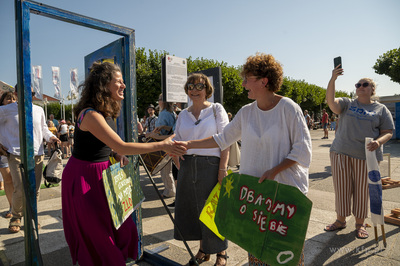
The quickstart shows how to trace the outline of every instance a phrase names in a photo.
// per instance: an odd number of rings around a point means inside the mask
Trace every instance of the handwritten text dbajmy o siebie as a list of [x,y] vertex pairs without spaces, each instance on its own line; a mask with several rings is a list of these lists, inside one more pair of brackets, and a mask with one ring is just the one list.
[[254,190],[250,189],[246,186],[242,186],[240,190],[239,201],[245,201],[246,203],[242,204],[239,210],[240,214],[245,214],[247,210],[247,204],[253,204],[257,206],[263,207],[264,205],[265,210],[254,209],[252,219],[258,225],[261,232],[265,232],[267,229],[272,232],[276,232],[283,236],[287,235],[288,226],[284,225],[282,221],[278,221],[272,218],[267,225],[267,214],[270,213],[274,214],[277,213],[284,217],[286,216],[287,219],[291,219],[295,214],[297,209],[295,205],[291,204],[286,204],[282,202],[276,201],[273,205],[271,197],[266,197],[261,194],[256,195]]

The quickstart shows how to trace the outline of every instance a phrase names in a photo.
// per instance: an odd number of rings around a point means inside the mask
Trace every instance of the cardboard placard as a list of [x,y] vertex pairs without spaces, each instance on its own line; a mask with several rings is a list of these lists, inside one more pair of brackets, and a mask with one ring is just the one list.
[[110,211],[115,228],[118,229],[122,224],[139,206],[145,200],[140,184],[139,176],[135,173],[131,158],[129,164],[121,168],[119,162],[110,166],[110,167],[103,171],[102,175],[105,191],[107,198]]
[[301,256],[311,212],[312,202],[297,188],[292,186],[281,184],[275,181],[270,180],[266,180],[259,184],[259,178],[247,175],[239,174],[229,174],[223,181],[219,197],[218,207],[216,211],[215,220],[219,233],[227,238],[266,263],[272,265],[297,265]]

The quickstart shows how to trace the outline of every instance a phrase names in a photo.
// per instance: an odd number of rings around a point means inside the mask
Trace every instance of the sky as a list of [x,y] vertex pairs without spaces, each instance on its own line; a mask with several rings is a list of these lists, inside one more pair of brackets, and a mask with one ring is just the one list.
[[[285,76],[293,79],[300,80],[326,88],[332,73],[334,57],[341,56],[345,74],[337,79],[336,89],[350,93],[355,91],[354,84],[364,77],[371,77],[377,84],[377,96],[388,96],[400,93],[400,84],[392,82],[388,76],[376,74],[372,68],[379,56],[388,51],[400,47],[399,23],[400,0],[338,0],[334,1],[318,0],[246,0],[204,0],[200,1],[184,0],[106,0],[42,0],[41,3],[126,27],[134,29],[136,47],[167,52],[178,57],[206,58],[226,63],[230,66],[239,66],[244,64],[247,57],[258,52],[272,54],[283,66]],[[40,16],[31,13],[30,29],[32,65],[41,65],[43,70],[43,93],[53,96],[55,92],[51,76],[51,66],[60,66],[62,95],[67,96],[69,89],[69,72],[71,68],[78,68],[78,76],[81,83],[84,79],[84,56],[119,38],[118,36]],[[12,85],[16,83],[15,13],[13,0],[0,0],[0,57],[3,61],[0,65],[0,80]]]

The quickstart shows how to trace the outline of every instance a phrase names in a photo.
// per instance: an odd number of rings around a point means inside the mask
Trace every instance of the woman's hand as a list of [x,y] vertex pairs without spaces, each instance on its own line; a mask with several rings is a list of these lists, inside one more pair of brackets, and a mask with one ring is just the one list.
[[173,137],[175,137],[175,134],[173,134],[167,138],[163,141],[162,141],[164,148],[163,146],[163,151],[164,151],[171,156],[181,156],[185,154],[187,149],[185,146],[173,141]]
[[339,99],[335,98],[335,82],[338,76],[343,75],[343,70],[339,64],[337,67],[333,69],[332,74],[332,76],[328,84],[328,86],[326,92],[326,100],[331,111],[335,113],[336,114],[340,114],[341,112],[341,107],[339,101]]
[[56,137],[52,136],[49,140],[50,143],[56,143],[61,144],[61,141]]
[[114,157],[117,162],[120,162],[120,166],[122,167],[126,166],[129,162],[129,159],[124,155],[119,155],[117,152],[116,154],[115,152]]
[[338,65],[337,67],[332,70],[332,75],[331,79],[336,80],[338,76],[343,75],[343,71],[344,72],[342,68],[341,69],[341,65]]
[[368,145],[367,143],[367,149],[370,151],[374,151],[380,147],[381,145],[379,141],[375,140],[371,141]]
[[183,161],[183,157],[182,156],[178,157],[175,156],[172,158],[175,165],[178,170],[180,169],[180,163],[179,159],[182,158]]
[[279,164],[273,168],[264,172],[264,173],[259,180],[259,183],[261,183],[265,180],[267,179],[270,180],[274,180],[277,174],[286,169],[296,164],[298,162],[286,158]]
[[268,170],[265,172],[264,173],[259,180],[258,184],[259,183],[261,183],[265,180],[274,180],[276,175],[273,170],[274,169],[269,169],[271,170]]
[[152,132],[153,133],[160,134],[161,130],[165,127],[163,126],[158,126],[160,127],[156,127]]
[[370,151],[374,151],[391,139],[393,135],[393,130],[389,129],[391,130],[380,130],[380,134],[378,138],[374,140],[373,140],[368,144],[367,145],[367,149]]
[[220,169],[218,172],[218,181],[221,186],[222,184],[223,179],[227,176],[227,170],[223,169],[225,170]]

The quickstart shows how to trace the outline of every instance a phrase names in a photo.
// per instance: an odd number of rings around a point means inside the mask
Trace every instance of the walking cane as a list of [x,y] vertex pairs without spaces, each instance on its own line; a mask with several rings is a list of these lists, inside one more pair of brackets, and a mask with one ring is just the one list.
[[166,204],[153,179],[152,176],[147,168],[147,167],[142,158],[140,154],[139,157],[140,161],[144,168],[150,180],[160,199],[164,207],[168,214],[176,229],[184,244],[192,259],[197,266],[199,265],[196,259],[186,241],[183,237],[183,236],[172,215]]
[[378,162],[377,160],[375,151],[370,151],[366,148],[368,144],[374,140],[371,138],[365,138],[365,149],[367,166],[368,176],[368,183],[369,187],[370,201],[371,219],[374,225],[374,228],[376,247],[380,246],[379,245],[378,240],[377,224],[381,224],[382,238],[385,249],[387,245],[386,238],[384,228],[384,215],[382,205],[382,185]]

